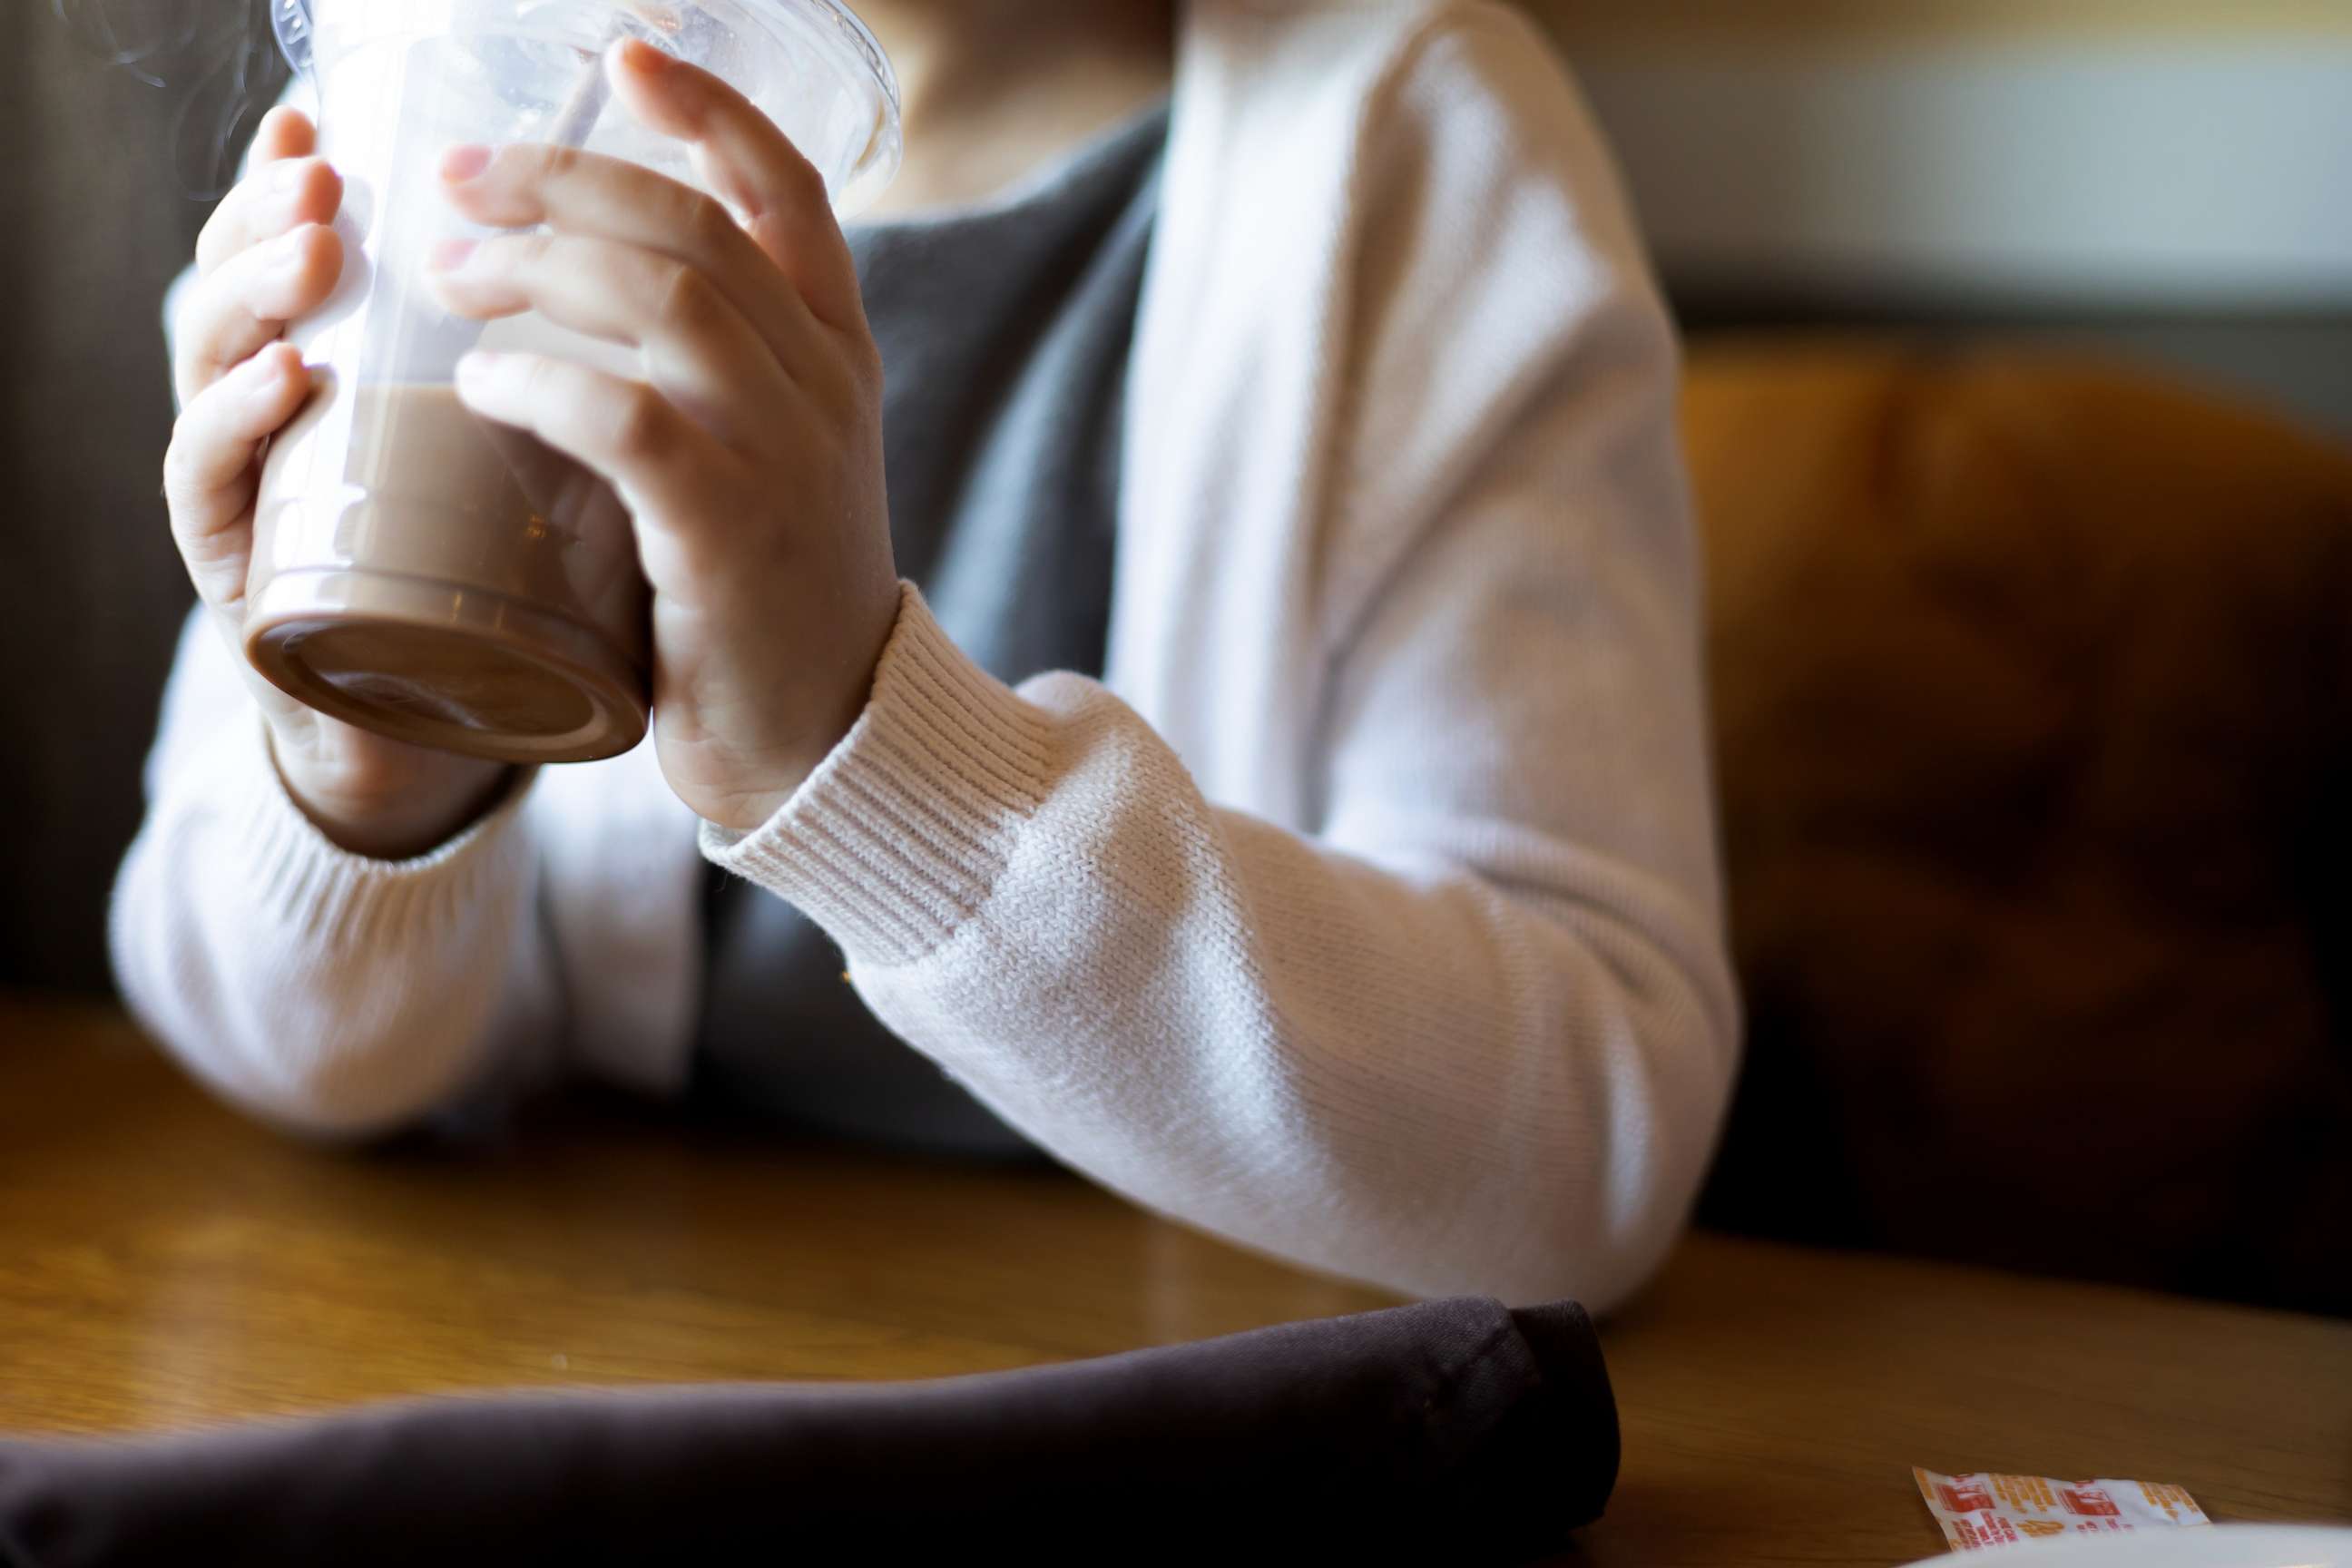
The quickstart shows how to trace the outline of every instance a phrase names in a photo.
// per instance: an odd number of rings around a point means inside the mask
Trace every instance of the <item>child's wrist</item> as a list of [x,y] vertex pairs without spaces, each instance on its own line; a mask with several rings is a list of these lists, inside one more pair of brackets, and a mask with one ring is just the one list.
[[330,842],[348,853],[391,862],[419,858],[455,839],[495,808],[515,784],[518,771],[507,764],[417,750],[368,736],[354,746],[346,738],[294,740],[270,727],[268,747],[273,766],[291,802]]

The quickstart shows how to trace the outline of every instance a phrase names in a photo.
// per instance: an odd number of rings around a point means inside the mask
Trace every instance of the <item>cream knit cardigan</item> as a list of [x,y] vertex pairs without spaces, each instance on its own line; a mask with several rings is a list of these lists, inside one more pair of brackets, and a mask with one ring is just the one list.
[[910,589],[863,720],[776,818],[740,841],[703,829],[666,787],[649,747],[605,763],[551,770],[457,842],[403,865],[342,854],[309,825],[274,776],[254,709],[217,637],[191,626],[149,770],[151,811],[117,885],[111,936],[121,984],[144,1022],[202,1080],[257,1114],[315,1133],[366,1133],[555,1071],[585,1071],[661,1092],[681,1086],[697,1012],[703,855],[803,908],[841,944],[855,985],[881,1019],[1044,1149],[1107,1186],[1190,1224],[1311,1267],[1406,1290],[1617,1301],[1651,1271],[1683,1224],[1717,1135],[1738,1058],[1738,1009],[1725,956],[1705,743],[1694,538],[1675,433],[1675,346],[1602,147],[1557,61],[1524,19],[1490,3],[1194,0],[1184,24],[1160,215],[1134,353],[1108,676],[1001,685],[963,658]]

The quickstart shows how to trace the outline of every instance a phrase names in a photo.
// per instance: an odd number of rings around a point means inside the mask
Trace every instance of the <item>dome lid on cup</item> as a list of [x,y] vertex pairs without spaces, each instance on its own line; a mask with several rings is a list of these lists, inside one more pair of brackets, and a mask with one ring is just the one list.
[[824,176],[835,207],[845,216],[870,201],[895,177],[902,154],[899,91],[890,63],[868,28],[839,0],[272,0],[273,24],[284,55],[298,71],[315,79],[321,60],[365,44],[439,35],[526,38],[575,49],[584,66],[620,38],[636,37],[726,79],[769,113]]

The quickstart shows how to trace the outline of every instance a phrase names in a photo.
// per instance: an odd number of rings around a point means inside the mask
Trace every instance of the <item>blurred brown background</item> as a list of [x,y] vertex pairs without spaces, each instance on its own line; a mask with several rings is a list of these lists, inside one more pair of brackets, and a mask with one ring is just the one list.
[[[2352,1311],[2342,1217],[2352,1211],[2352,1049],[2344,1043],[2341,793],[2352,639],[2352,11],[2336,0],[1553,0],[1544,7],[1613,137],[1695,348],[1688,421],[1715,570],[1712,638],[1738,952],[1754,1021],[1751,1064],[1708,1217],[1743,1228],[1885,1245]],[[269,95],[267,47],[161,53],[127,70],[102,57],[165,37],[183,0],[123,0],[146,36],[106,37],[28,6],[0,64],[0,296],[10,312],[0,369],[0,550],[13,611],[0,625],[0,720],[11,740],[0,808],[19,829],[0,893],[0,986],[102,991],[106,889],[139,814],[139,764],[188,595],[167,541],[156,476],[172,414],[158,320],[163,288],[187,256],[238,106]]]

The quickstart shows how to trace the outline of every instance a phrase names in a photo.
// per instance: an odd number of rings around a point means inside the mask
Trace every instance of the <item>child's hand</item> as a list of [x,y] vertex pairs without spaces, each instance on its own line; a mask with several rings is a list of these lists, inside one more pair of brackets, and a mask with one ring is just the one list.
[[199,238],[196,280],[180,311],[174,374],[183,406],[163,469],[174,539],[201,598],[226,639],[270,726],[273,752],[290,793],[331,839],[356,852],[394,858],[429,849],[464,826],[491,798],[506,774],[499,765],[418,749],[356,730],[295,702],[249,669],[241,650],[260,451],[302,406],[313,390],[299,353],[279,340],[287,322],[323,302],[341,275],[343,249],[330,225],[341,204],[342,182],[314,153],[316,131],[303,115],[282,108],[265,119],[252,151],[252,174],[224,200]]
[[655,734],[670,786],[705,820],[747,831],[767,819],[845,734],[862,710],[900,601],[887,525],[880,433],[881,373],[850,256],[819,175],[756,107],[713,77],[639,43],[618,47],[606,63],[621,102],[649,129],[687,141],[715,198],[625,162],[538,145],[453,150],[444,169],[448,199],[467,217],[488,226],[550,229],[446,250],[436,284],[450,310],[482,320],[536,310],[560,325],[638,350],[643,379],[628,380],[534,354],[475,354],[460,368],[459,395],[478,414],[528,430],[610,479],[629,509],[654,595]]

